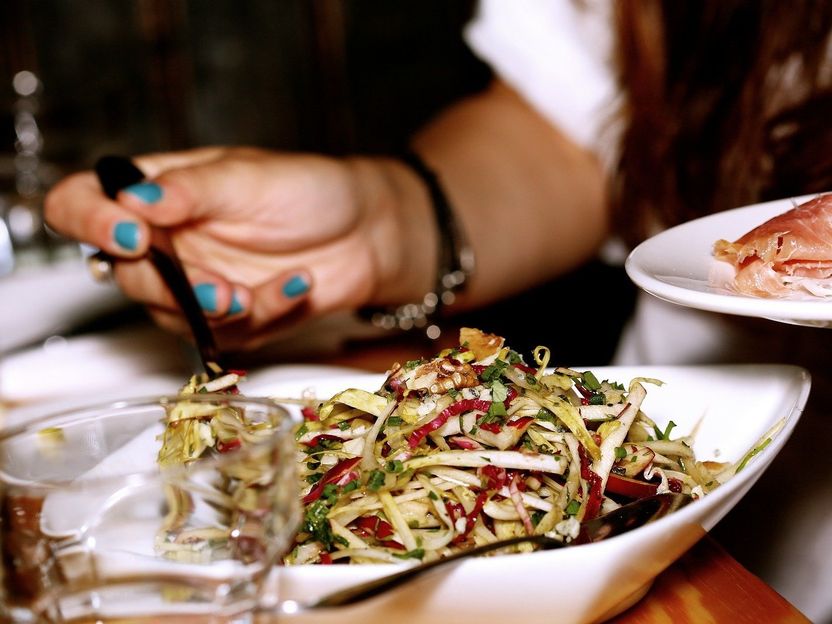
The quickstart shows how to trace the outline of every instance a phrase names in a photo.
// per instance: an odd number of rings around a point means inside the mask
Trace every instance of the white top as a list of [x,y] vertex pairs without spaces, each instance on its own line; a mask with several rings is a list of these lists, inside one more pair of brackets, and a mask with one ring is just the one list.
[[465,29],[465,37],[473,52],[491,66],[500,77],[522,95],[545,117],[549,119],[578,144],[595,152],[608,163],[616,138],[604,130],[605,122],[615,108],[617,91],[612,66],[613,38],[611,26],[611,6],[607,0],[588,0],[584,2],[537,0],[514,2],[503,0],[482,0],[475,16]]
[[[641,293],[633,316],[623,334],[614,359],[615,365],[685,364],[752,361],[794,363],[812,368],[813,382],[812,396],[800,426],[773,466],[732,515],[728,516],[715,530],[726,529],[725,544],[747,565],[815,622],[832,622],[832,542],[832,457],[823,441],[828,439],[828,428],[823,406],[832,404],[832,330],[793,328],[761,320],[758,325],[739,322],[734,318],[680,307]],[[477,14],[464,31],[470,49],[545,117],[579,145],[593,151],[607,166],[612,163],[617,147],[617,133],[603,130],[619,96],[612,63],[613,37],[610,0],[480,0]],[[750,517],[762,520],[758,535],[746,534]],[[746,561],[741,555],[743,541],[751,554]]]

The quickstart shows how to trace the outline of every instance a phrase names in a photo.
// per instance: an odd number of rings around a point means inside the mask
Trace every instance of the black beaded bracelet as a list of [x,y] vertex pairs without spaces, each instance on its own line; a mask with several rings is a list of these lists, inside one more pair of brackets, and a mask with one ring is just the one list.
[[377,327],[402,330],[423,329],[428,338],[437,339],[442,332],[436,321],[444,306],[450,305],[455,301],[457,293],[464,289],[466,282],[474,270],[474,254],[467,242],[435,172],[427,166],[417,154],[408,150],[399,156],[400,160],[409,166],[425,182],[430,195],[439,237],[438,271],[434,290],[425,294],[421,302],[386,308],[374,307],[361,309],[361,315]]

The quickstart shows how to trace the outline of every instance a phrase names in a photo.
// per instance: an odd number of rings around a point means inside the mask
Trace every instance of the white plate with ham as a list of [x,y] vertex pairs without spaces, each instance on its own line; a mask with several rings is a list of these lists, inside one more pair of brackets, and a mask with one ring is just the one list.
[[832,194],[817,194],[790,198],[752,205],[700,218],[672,228],[647,240],[633,250],[626,261],[626,272],[636,284],[650,294],[673,303],[708,311],[769,319],[786,323],[820,327],[832,327]]

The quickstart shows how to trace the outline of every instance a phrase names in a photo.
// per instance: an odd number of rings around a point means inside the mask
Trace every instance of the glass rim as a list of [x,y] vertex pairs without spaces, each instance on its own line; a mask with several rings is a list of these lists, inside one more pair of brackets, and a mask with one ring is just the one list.
[[[302,417],[288,410],[286,406],[271,398],[221,393],[197,393],[193,394],[174,394],[152,395],[111,400],[92,404],[77,405],[43,415],[13,426],[0,428],[0,445],[13,443],[14,438],[33,434],[49,426],[52,421],[98,411],[119,410],[142,407],[165,407],[181,401],[192,401],[207,403],[222,401],[227,403],[252,404],[279,411],[283,416],[272,430],[270,435],[233,452],[186,463],[162,467],[156,462],[144,468],[132,470],[119,474],[96,477],[84,480],[85,485],[125,479],[129,477],[143,477],[150,481],[162,475],[174,475],[178,472],[192,472],[210,469],[237,461],[242,457],[262,448],[272,446],[284,436],[291,435],[294,427],[302,423]],[[26,487],[66,487],[76,480],[78,476],[64,480],[51,478],[43,479],[19,480],[10,476],[8,471],[0,464],[0,482],[13,483]]]

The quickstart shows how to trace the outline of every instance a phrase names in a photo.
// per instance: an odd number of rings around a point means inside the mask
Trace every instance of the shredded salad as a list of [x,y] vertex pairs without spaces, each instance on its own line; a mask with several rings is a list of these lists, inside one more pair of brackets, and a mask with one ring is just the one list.
[[[286,564],[374,563],[435,559],[469,547],[523,534],[547,534],[569,541],[577,538],[581,523],[635,499],[667,491],[684,492],[700,498],[728,480],[771,440],[771,431],[737,463],[701,461],[694,456],[692,435],[675,436],[673,421],[661,427],[640,410],[649,386],[662,385],[658,379],[634,378],[625,386],[618,381],[597,378],[592,372],[549,366],[549,349],[536,347],[530,362],[504,344],[502,337],[463,327],[458,346],[433,357],[394,365],[377,391],[349,388],[322,402],[312,397],[299,398],[305,422],[296,433],[303,515],[293,548],[283,559]],[[222,424],[209,420],[201,434],[196,421],[187,444],[178,444],[177,457],[231,444],[245,436],[223,434]],[[167,437],[159,458],[171,457]],[[534,550],[532,545],[519,545],[517,551]],[[198,383],[190,391],[203,391]],[[223,390],[216,382],[211,391]]]
[[[203,475],[189,473],[185,476],[168,477],[164,485],[168,512],[155,540],[155,550],[166,558],[180,561],[205,563],[214,559],[235,558],[248,563],[257,560],[264,546],[261,542],[268,533],[264,511],[271,507],[268,502],[276,483],[268,449],[259,448],[258,452],[250,452]],[[157,461],[161,468],[190,464],[211,454],[224,455],[242,449],[248,449],[271,436],[275,423],[251,418],[243,407],[220,401],[197,401],[188,399],[190,395],[239,394],[237,384],[244,376],[243,371],[230,371],[213,380],[205,374],[194,376],[180,391],[181,399],[168,408]],[[196,507],[210,503],[210,514]]]

